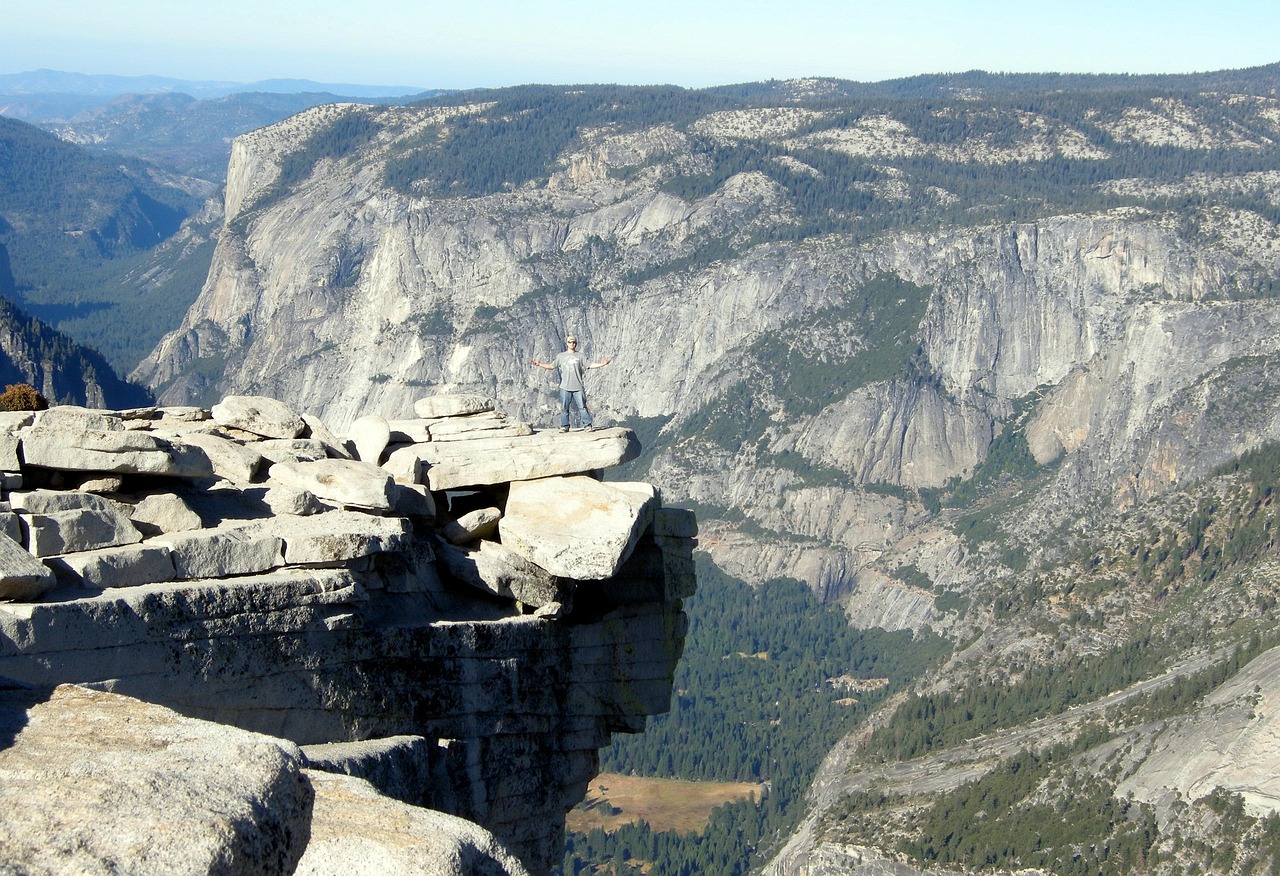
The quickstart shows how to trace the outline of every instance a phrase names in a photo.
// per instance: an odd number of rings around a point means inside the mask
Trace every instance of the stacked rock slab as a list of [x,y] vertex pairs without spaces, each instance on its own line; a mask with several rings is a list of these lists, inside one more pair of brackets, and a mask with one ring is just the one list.
[[[630,459],[639,448],[625,428],[560,435],[509,420],[478,396],[436,396],[419,402],[411,419],[361,418],[345,440],[272,398],[230,397],[212,408],[157,408],[112,412],[65,408],[0,418],[0,467],[4,472],[0,548],[0,681],[41,707],[60,684],[134,699],[301,747],[302,766],[366,780],[399,805],[437,810],[477,822],[538,874],[560,860],[564,813],[580,800],[612,732],[639,732],[647,715],[665,712],[686,626],[680,603],[693,592],[694,521],[688,512],[665,508],[650,486],[602,482],[592,473]],[[0,813],[0,851],[0,863],[43,873],[37,823]],[[45,747],[20,745],[27,731],[18,719],[14,733],[0,734],[0,772],[35,768],[22,760]],[[226,861],[255,856],[248,828],[222,832]],[[341,848],[341,819],[309,833]],[[116,861],[121,872],[146,872],[144,864]],[[72,697],[79,709],[95,710],[97,700]],[[347,789],[332,792],[354,798],[375,792]],[[297,863],[300,847],[279,858]],[[300,843],[309,831],[284,832]],[[98,848],[73,838],[67,847]]]

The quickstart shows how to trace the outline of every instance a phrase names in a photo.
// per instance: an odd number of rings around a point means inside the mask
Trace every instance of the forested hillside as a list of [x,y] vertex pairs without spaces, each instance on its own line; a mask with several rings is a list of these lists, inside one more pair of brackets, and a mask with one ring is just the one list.
[[190,225],[180,234],[184,221],[194,216],[214,187],[196,182],[181,188],[143,161],[90,152],[28,124],[0,117],[0,242],[7,250],[12,285],[3,293],[33,316],[104,354],[118,372],[127,373],[147,348],[179,321],[204,281],[212,251],[210,234],[217,226],[217,216]]

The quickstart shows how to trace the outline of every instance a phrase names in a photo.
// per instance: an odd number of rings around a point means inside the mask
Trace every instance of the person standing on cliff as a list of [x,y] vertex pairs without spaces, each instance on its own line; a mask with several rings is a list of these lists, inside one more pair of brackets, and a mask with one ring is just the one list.
[[535,366],[548,370],[559,371],[560,379],[559,393],[561,410],[560,421],[560,431],[569,432],[570,414],[570,406],[577,408],[579,420],[583,429],[590,430],[594,428],[592,418],[587,407],[584,379],[586,370],[603,367],[609,364],[611,359],[607,357],[597,363],[588,363],[586,357],[577,351],[577,338],[571,334],[565,339],[566,350],[558,354],[550,364],[533,357],[532,362]]

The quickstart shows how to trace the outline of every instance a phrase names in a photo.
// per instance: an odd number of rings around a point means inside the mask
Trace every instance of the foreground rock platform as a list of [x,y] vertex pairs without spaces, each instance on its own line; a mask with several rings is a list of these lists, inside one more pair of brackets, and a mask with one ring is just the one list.
[[[636,454],[635,438],[625,428],[566,434],[541,432],[504,417],[484,398],[434,396],[415,406],[424,416],[400,420],[364,419],[345,440],[275,400],[233,396],[213,408],[153,408],[114,412],[66,408],[0,418],[5,491],[0,517],[0,793],[23,796],[73,773],[78,816],[51,806],[32,812],[12,802],[0,815],[0,866],[27,872],[351,872],[349,849],[368,848],[395,873],[468,872],[459,861],[483,859],[491,872],[545,872],[560,859],[564,814],[581,799],[613,732],[640,732],[648,715],[666,711],[686,626],[681,602],[694,591],[692,513],[666,508],[650,486],[599,481],[599,471]],[[126,842],[165,816],[142,807],[123,817],[133,784],[167,788],[163,797],[182,811],[172,850]],[[391,841],[335,800],[374,806],[408,833]],[[145,745],[126,730],[183,726],[145,765]],[[189,762],[201,733],[232,733],[249,734]],[[575,514],[567,529],[561,511],[575,501],[610,513]],[[434,834],[460,818],[480,826],[442,840]],[[48,740],[61,721],[75,755]],[[185,829],[203,835],[201,842],[180,840]],[[236,806],[255,812],[250,830]],[[93,783],[122,772],[118,786]]]

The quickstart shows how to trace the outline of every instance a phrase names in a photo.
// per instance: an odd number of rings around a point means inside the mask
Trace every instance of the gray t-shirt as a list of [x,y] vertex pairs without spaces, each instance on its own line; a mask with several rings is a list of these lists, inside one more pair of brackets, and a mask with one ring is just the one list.
[[584,391],[584,374],[588,367],[587,359],[581,353],[574,351],[566,351],[558,354],[553,363],[559,371],[560,377],[560,389],[568,391]]

